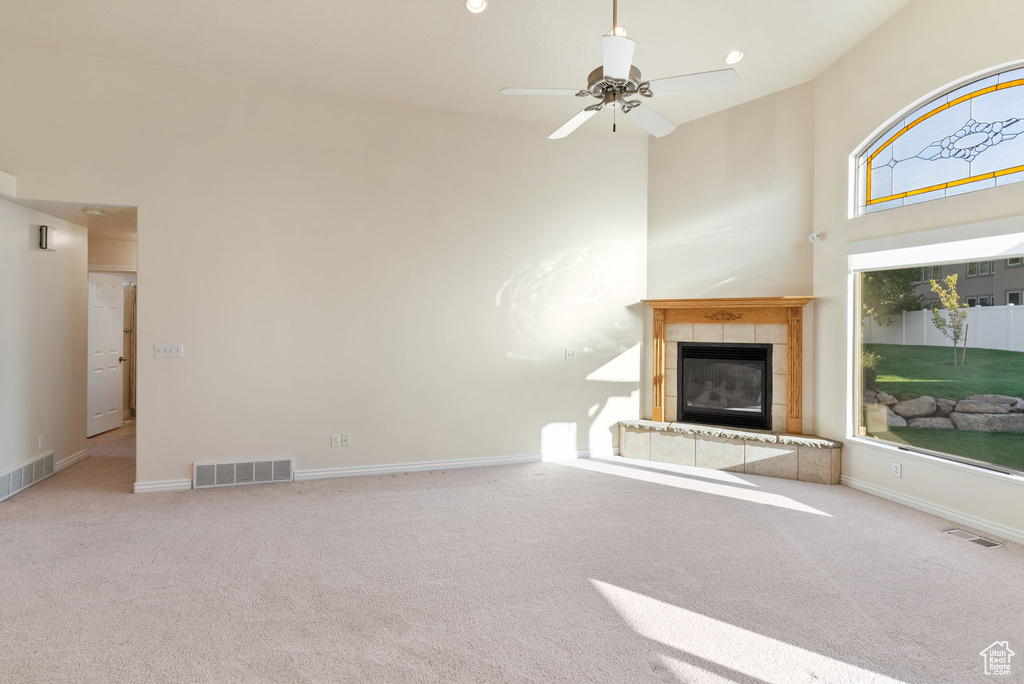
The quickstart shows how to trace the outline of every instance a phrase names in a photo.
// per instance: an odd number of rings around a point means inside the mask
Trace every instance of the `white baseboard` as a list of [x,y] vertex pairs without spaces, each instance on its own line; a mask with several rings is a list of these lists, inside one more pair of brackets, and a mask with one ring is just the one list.
[[890,490],[842,475],[840,483],[854,489],[886,499],[951,521],[991,535],[998,538],[1024,544],[1024,531],[1012,528],[940,505]]
[[170,480],[146,482],[136,482],[134,485],[134,493],[141,493],[188,490],[192,490],[192,481],[189,479],[181,479],[179,480]]
[[81,460],[88,456],[88,450],[82,450],[63,459],[54,463],[54,472],[56,473]]
[[365,466],[352,466],[322,469],[294,470],[294,480],[299,481],[345,477],[402,473],[453,469],[541,462],[541,455],[537,454],[487,457],[379,465]]

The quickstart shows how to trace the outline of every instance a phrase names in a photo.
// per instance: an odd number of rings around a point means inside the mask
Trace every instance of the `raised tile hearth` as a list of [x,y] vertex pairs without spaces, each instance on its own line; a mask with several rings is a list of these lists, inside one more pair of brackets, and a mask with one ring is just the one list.
[[619,453],[621,457],[811,482],[825,484],[840,484],[842,443],[811,436],[712,427],[704,425],[637,420],[619,422]]

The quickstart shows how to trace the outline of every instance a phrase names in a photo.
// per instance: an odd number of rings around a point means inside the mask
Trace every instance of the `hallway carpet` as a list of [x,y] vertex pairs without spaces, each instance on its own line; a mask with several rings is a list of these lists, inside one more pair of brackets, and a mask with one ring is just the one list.
[[165,493],[131,494],[131,459],[91,456],[0,505],[0,572],[5,589],[0,605],[0,682],[84,682],[635,683],[706,682],[985,682],[980,651],[998,639],[1024,654],[1024,549],[1013,544],[989,549],[943,533],[950,523],[849,489],[686,468],[663,472],[647,464],[591,460]]

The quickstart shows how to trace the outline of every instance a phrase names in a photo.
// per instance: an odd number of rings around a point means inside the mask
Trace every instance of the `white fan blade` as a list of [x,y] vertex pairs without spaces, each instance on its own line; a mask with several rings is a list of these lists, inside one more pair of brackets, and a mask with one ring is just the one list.
[[685,93],[707,91],[723,90],[731,88],[740,80],[734,69],[725,69],[653,80],[649,82],[652,95],[657,96],[676,95]]
[[594,109],[587,109],[578,113],[549,136],[549,139],[560,139],[566,137],[597,113],[600,110]]
[[676,129],[676,125],[674,124],[648,105],[642,103],[630,110],[625,114],[655,137],[662,137],[671,133]]
[[635,46],[635,41],[624,36],[603,36],[603,76],[607,79],[625,80],[629,78]]
[[500,92],[505,95],[563,95],[574,96],[580,91],[577,89],[545,89],[523,88],[503,88]]

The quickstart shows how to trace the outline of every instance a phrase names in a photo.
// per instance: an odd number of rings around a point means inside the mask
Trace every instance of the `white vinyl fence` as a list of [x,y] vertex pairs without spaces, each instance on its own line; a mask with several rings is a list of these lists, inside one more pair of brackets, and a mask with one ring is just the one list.
[[[987,306],[970,308],[967,321],[968,328],[967,347],[1024,352],[1024,306]],[[863,328],[863,341],[867,343],[938,346],[952,346],[952,341],[941,334],[932,323],[932,312],[927,310],[902,313],[894,317],[889,326],[880,326],[871,318],[864,319]]]

